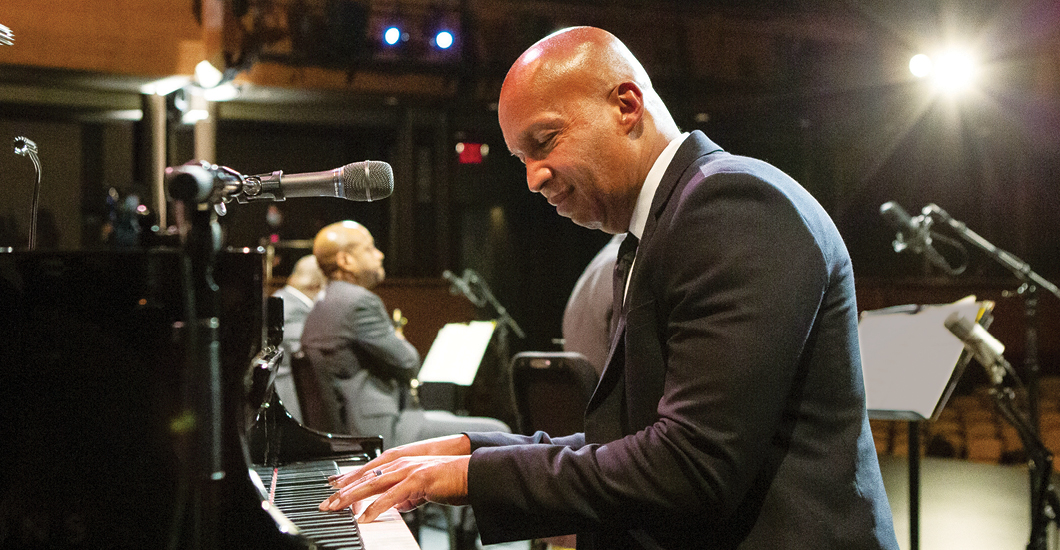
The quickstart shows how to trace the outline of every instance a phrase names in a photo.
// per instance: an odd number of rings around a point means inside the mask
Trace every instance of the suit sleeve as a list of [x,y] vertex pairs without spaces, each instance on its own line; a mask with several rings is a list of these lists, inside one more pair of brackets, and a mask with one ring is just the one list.
[[[587,528],[673,525],[685,518],[705,518],[720,525],[732,520],[749,494],[767,482],[769,449],[783,446],[785,414],[818,307],[828,283],[828,272],[820,249],[797,209],[776,187],[747,174],[721,173],[679,189],[650,239],[637,254],[643,271],[631,280],[626,348],[627,358],[641,354],[641,348],[658,348],[654,365],[627,360],[627,370],[659,369],[663,387],[655,422],[619,440],[575,449],[544,445],[524,447],[484,447],[474,451],[469,468],[469,494],[484,543],[569,532]],[[626,391],[637,391],[627,380]],[[653,321],[654,331],[642,325]]]
[[348,330],[353,339],[355,352],[359,357],[362,368],[368,369],[381,378],[398,380],[407,382],[416,376],[420,365],[418,351],[408,342],[397,335],[380,297],[366,291],[355,302],[347,318]]

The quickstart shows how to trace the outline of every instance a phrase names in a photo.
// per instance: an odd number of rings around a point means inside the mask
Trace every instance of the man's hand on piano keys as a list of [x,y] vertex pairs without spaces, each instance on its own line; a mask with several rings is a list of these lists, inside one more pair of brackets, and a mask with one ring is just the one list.
[[337,511],[374,495],[380,495],[360,514],[359,521],[369,522],[395,505],[402,512],[410,510],[428,501],[446,504],[467,504],[467,473],[470,456],[470,442],[466,436],[457,435],[432,439],[390,449],[359,469],[328,480],[338,491],[318,506],[323,511]]

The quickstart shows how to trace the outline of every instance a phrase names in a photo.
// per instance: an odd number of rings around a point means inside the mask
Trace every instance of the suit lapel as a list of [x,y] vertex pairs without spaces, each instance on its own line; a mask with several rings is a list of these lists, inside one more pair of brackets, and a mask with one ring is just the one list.
[[[626,304],[622,309],[616,329],[612,336],[608,357],[598,385],[586,410],[586,440],[606,441],[613,440],[597,429],[592,417],[606,400],[614,402],[608,408],[616,407],[620,410],[619,395],[615,395],[616,390],[621,389],[627,353],[625,349],[626,319],[625,312],[635,299],[638,273],[642,271],[644,263],[638,259],[629,275],[629,287]],[[679,183],[691,180],[692,174],[688,172],[699,164],[694,161],[702,156],[723,150],[699,131],[693,131],[680,147],[664,173],[651,204],[650,211],[638,249],[638,257],[651,247],[651,238],[660,217]],[[613,424],[612,414],[604,414],[600,421]]]
[[664,174],[653,198],[650,210],[640,242],[641,249],[648,248],[658,220],[679,184],[689,181],[692,176],[691,170],[695,170],[700,165],[695,161],[700,157],[723,150],[698,130],[692,132],[678,150]]

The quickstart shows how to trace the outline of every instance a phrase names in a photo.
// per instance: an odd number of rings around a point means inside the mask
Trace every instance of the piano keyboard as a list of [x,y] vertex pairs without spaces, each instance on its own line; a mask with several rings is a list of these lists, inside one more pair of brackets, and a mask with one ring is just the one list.
[[335,461],[323,460],[285,465],[275,470],[266,466],[253,467],[264,485],[270,499],[299,530],[301,534],[310,539],[322,549],[349,550],[364,550],[358,526],[349,508],[339,512],[320,512],[317,506],[335,491],[327,483],[327,477],[340,473]]

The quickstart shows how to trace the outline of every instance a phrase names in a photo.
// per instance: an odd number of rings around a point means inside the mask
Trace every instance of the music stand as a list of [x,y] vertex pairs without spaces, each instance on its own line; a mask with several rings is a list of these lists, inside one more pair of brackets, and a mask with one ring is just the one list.
[[427,354],[417,377],[420,384],[419,393],[421,401],[426,408],[441,408],[447,410],[455,410],[458,403],[462,403],[460,392],[472,385],[497,327],[496,321],[474,321],[467,323],[448,323],[440,329]]
[[910,549],[919,549],[920,421],[937,420],[971,357],[962,354],[965,345],[950,333],[943,323],[947,316],[956,311],[966,318],[978,320],[992,309],[993,303],[976,301],[973,295],[951,304],[933,305],[909,305],[862,312],[859,318],[859,338],[866,391],[866,402],[870,418],[908,421],[909,435],[909,477]]

